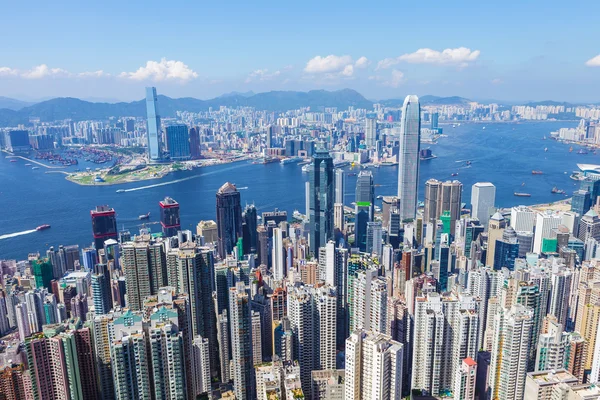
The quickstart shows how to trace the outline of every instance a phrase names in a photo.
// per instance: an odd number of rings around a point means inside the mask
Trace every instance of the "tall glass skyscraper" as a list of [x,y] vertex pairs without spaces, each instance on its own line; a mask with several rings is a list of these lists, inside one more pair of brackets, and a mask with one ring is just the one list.
[[355,213],[356,217],[355,222],[355,246],[359,248],[362,251],[366,251],[367,247],[367,224],[373,221],[374,215],[374,202],[375,198],[374,193],[374,183],[371,171],[361,171],[358,176],[356,185],[355,206]]
[[310,172],[309,185],[309,211],[310,233],[310,251],[314,254],[318,254],[318,249],[326,244],[328,240],[333,239],[334,225],[334,194],[335,192],[333,160],[328,151],[322,148],[317,150],[313,156],[312,168]]
[[166,127],[166,135],[169,154],[171,160],[185,160],[190,159],[190,146],[188,128],[186,125],[172,125]]
[[420,131],[421,124],[420,117],[420,106],[418,97],[415,95],[410,95],[405,98],[402,111],[399,156],[398,155],[399,166],[398,187],[399,207],[399,212],[401,220],[414,219],[416,215],[419,171]]
[[147,119],[147,131],[148,149],[149,161],[158,161],[161,159],[160,152],[160,133],[161,123],[157,108],[157,95],[155,87],[146,87],[146,97]]
[[242,218],[241,197],[235,186],[227,181],[217,192],[216,197],[216,205],[218,240],[218,251],[221,258],[225,259],[228,254],[232,251],[236,244],[239,237],[243,237],[242,224]]

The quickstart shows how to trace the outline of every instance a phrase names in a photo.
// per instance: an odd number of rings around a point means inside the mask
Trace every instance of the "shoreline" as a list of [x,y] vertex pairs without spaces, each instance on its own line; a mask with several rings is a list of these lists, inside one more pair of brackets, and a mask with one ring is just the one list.
[[63,169],[66,167],[62,166],[53,166],[47,165],[36,160],[24,157],[25,156],[16,155],[6,150],[1,150],[7,154],[10,154],[5,157],[6,158],[18,158],[22,159],[31,163],[34,163],[42,167],[49,169]]
[[[131,171],[120,175],[107,175],[105,171],[92,171],[73,173],[66,173],[65,179],[72,183],[82,186],[111,186],[129,183],[163,179],[171,173],[183,170],[191,170],[213,166],[229,164],[242,161],[247,161],[251,157],[243,156],[232,159],[220,160],[213,162],[209,162],[194,164],[189,164],[183,163],[187,168],[176,169],[172,167],[177,163],[153,165],[147,165],[144,169]],[[109,176],[116,177],[118,180],[96,182],[94,178],[98,176],[104,179]],[[142,176],[134,176],[141,173],[146,174]],[[76,180],[78,178],[84,178],[84,181]],[[152,168],[158,168],[154,172]],[[205,159],[208,160],[217,160],[215,159]]]

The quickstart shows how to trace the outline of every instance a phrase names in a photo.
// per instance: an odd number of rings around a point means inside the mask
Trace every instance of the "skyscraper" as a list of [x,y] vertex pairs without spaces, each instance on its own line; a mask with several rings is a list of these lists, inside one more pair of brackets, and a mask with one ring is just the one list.
[[266,141],[265,139],[266,148],[268,149],[273,147],[273,141],[274,131],[274,127],[270,125],[270,126],[267,127],[266,134]]
[[231,332],[231,342],[233,365],[233,372],[234,388],[236,399],[245,400],[251,400],[255,398],[255,379],[253,361],[252,338],[251,312],[250,301],[243,282],[239,282],[236,287],[230,288],[229,295],[229,309]]
[[517,399],[523,398],[525,387],[528,359],[531,343],[530,337],[532,329],[533,313],[531,309],[520,304],[516,304],[510,309],[501,309],[495,316],[493,332],[494,332],[493,347],[491,354],[491,361],[488,379],[490,390],[489,398],[502,400]]
[[146,99],[147,121],[147,133],[148,149],[149,161],[159,161],[161,158],[161,142],[160,138],[161,122],[157,107],[157,95],[155,87],[146,87]]
[[334,175],[333,160],[328,151],[322,148],[317,149],[313,157],[309,180],[309,197],[310,251],[315,254],[318,254],[318,249],[326,244],[328,240],[333,239],[334,226],[333,222],[334,216]]
[[232,251],[236,244],[239,237],[243,237],[242,224],[242,218],[241,199],[240,194],[232,183],[227,182],[217,191],[216,198],[217,229],[218,235],[218,251],[219,255],[223,260]]
[[160,210],[160,221],[162,228],[163,235],[167,237],[176,236],[178,231],[180,230],[180,216],[179,203],[173,199],[169,197],[165,197],[165,199],[159,202]]
[[207,248],[198,248],[194,242],[188,242],[180,246],[177,258],[178,291],[189,294],[192,329],[192,337],[200,335],[214,344],[209,347],[211,373],[213,377],[218,375],[219,364],[217,342],[217,335],[215,305],[212,296],[215,284],[214,261],[212,252]]
[[95,210],[91,210],[92,230],[93,231],[94,243],[96,250],[103,249],[104,247],[104,242],[109,239],[118,239],[118,234],[116,218],[115,210],[104,204],[104,206],[97,206]]
[[258,224],[257,211],[255,205],[246,205],[242,215],[243,245],[244,254],[257,254],[258,250],[258,234],[257,230]]
[[358,247],[362,251],[366,251],[367,231],[367,224],[373,220],[374,216],[374,187],[373,176],[370,171],[361,171],[357,178],[355,200],[355,247]]
[[514,269],[515,260],[518,256],[519,252],[519,244],[517,240],[517,234],[511,226],[508,226],[502,233],[502,239],[496,239],[495,243],[493,263],[493,268],[496,270],[500,270],[503,268],[507,268],[512,272]]
[[94,272],[91,277],[91,284],[93,296],[94,310],[94,315],[103,315],[108,313],[112,308],[111,281],[108,268],[106,264],[96,264],[94,267]]
[[201,146],[200,127],[189,127],[189,142],[190,154],[192,159],[199,159],[201,156]]
[[338,167],[335,171],[335,203],[344,203],[345,178],[346,178],[344,170]]
[[401,220],[414,219],[416,215],[419,172],[420,130],[420,106],[418,97],[415,95],[410,95],[405,98],[402,110],[400,140],[399,159],[398,194],[399,200],[399,212]]
[[477,182],[472,187],[471,198],[472,212],[472,216],[478,219],[483,226],[487,228],[487,223],[494,210],[496,188],[491,182]]
[[178,125],[166,126],[166,136],[169,155],[171,160],[186,160],[190,159],[190,147],[188,127],[185,125],[182,124]]
[[391,339],[391,337],[380,333],[360,330],[351,334],[346,341],[345,395],[346,400],[384,399],[394,400],[402,398],[403,356],[405,350],[402,344]]
[[288,311],[294,343],[294,356],[298,359],[300,367],[300,378],[304,393],[310,393],[311,381],[311,374],[312,370],[334,369],[336,364],[335,356],[336,342],[336,308],[337,299],[335,288],[325,285],[317,288],[309,286],[290,287],[288,297]]
[[377,137],[377,121],[376,114],[367,114],[365,121],[365,142],[366,146],[370,148],[374,148],[376,143]]
[[472,296],[466,295],[452,295],[443,297],[437,293],[430,293],[425,297],[417,297],[415,305],[414,342],[412,366],[412,389],[421,389],[434,396],[438,396],[446,390],[452,390],[458,370],[463,359],[467,357],[476,357],[478,348],[479,317],[478,313],[480,300]]
[[449,211],[450,234],[454,235],[455,225],[455,221],[460,218],[462,205],[462,183],[456,180],[443,182],[433,179],[429,179],[425,184],[424,221],[433,223],[435,227],[436,221],[440,219],[445,211]]

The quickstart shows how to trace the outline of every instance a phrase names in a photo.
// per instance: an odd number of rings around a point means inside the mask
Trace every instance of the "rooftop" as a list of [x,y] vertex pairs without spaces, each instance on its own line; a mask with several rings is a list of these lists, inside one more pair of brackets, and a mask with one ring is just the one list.
[[545,385],[549,385],[556,384],[562,382],[577,382],[577,378],[576,378],[570,373],[564,369],[558,370],[551,370],[535,372],[531,372],[527,374],[529,379],[533,379],[535,383],[541,386]]
[[217,193],[220,194],[228,193],[237,192],[237,189],[235,185],[229,182],[224,183],[219,189]]

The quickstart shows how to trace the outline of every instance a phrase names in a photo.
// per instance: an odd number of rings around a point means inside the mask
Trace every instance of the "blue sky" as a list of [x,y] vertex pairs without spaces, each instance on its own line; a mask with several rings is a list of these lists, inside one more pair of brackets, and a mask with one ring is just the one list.
[[56,2],[6,2],[1,7],[3,19],[0,29],[3,45],[0,54],[0,96],[33,99],[61,96],[129,100],[143,98],[143,86],[155,85],[160,93],[175,97],[209,98],[231,91],[299,90],[353,88],[372,99],[403,97],[407,93],[463,96],[476,99],[533,100],[551,99],[570,101],[600,102],[600,1],[525,1],[485,2],[468,0],[416,2],[401,1],[361,2],[316,1],[290,2],[257,0],[252,2],[229,1],[209,2],[122,1],[78,2],[68,0]]

